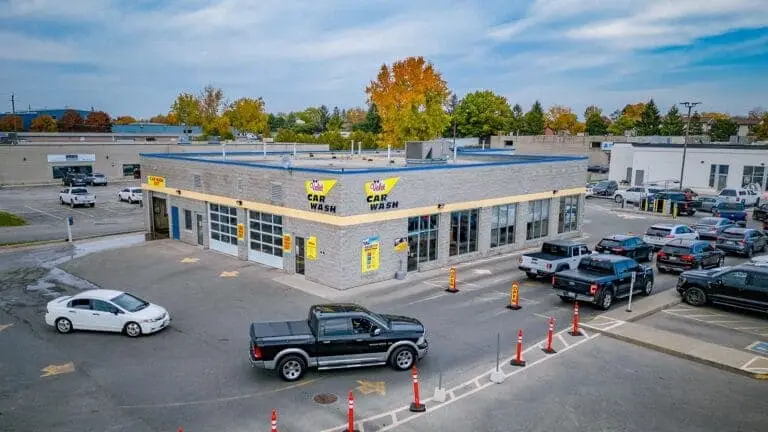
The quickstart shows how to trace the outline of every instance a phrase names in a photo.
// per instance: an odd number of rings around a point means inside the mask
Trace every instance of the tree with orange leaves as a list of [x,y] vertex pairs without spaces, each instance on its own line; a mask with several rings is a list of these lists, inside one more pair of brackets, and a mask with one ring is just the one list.
[[383,63],[376,78],[366,89],[370,103],[375,104],[382,123],[382,145],[391,144],[394,148],[403,147],[406,141],[430,140],[439,137],[449,123],[449,117],[443,108],[450,93],[446,83],[434,66],[422,57],[408,57],[389,66]]

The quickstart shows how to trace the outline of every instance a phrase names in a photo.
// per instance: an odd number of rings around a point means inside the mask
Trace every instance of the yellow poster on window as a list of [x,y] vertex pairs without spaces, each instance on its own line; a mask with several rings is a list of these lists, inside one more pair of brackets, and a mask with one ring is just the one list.
[[316,260],[317,256],[317,241],[315,236],[311,236],[307,238],[306,247],[306,258],[311,261]]
[[379,270],[379,263],[380,241],[378,236],[367,239],[363,241],[361,257],[362,271],[364,273]]

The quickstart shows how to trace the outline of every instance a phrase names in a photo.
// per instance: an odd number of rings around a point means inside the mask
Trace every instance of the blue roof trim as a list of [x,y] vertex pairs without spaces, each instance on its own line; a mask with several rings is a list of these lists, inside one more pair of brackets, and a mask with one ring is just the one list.
[[[543,156],[525,155],[524,157],[508,155],[496,155],[515,160],[508,160],[501,162],[487,162],[474,164],[417,166],[409,167],[381,168],[350,168],[330,169],[299,167],[291,167],[291,171],[325,174],[342,175],[376,173],[392,173],[412,171],[423,171],[447,169],[461,169],[530,164],[535,163],[564,162],[588,160],[588,156]],[[252,168],[259,168],[275,170],[288,170],[278,165],[225,160],[203,159],[194,158],[194,155],[220,155],[220,151],[215,153],[138,153],[142,157],[208,163],[233,166],[242,166]],[[237,154],[260,155],[262,152],[231,152],[230,155]],[[289,153],[293,152],[271,152],[271,154]]]

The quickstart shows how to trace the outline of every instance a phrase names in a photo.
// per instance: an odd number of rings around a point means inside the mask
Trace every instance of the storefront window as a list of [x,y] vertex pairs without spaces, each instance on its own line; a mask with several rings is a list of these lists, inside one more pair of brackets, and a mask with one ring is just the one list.
[[439,214],[434,214],[408,218],[408,242],[409,246],[408,263],[408,270],[412,271],[417,269],[419,263],[430,261],[435,261],[437,258],[438,223],[439,219]]
[[528,219],[526,233],[526,239],[531,240],[546,237],[548,234],[550,199],[540,200],[530,201],[528,204]]
[[744,166],[743,170],[742,183],[742,187],[745,187],[751,184],[758,184],[762,187],[764,182],[763,178],[765,173],[763,166]]
[[93,170],[92,166],[88,165],[85,166],[82,165],[78,166],[53,166],[52,171],[53,179],[60,179],[64,178],[68,174],[83,174],[87,175],[91,174]]
[[135,174],[133,173],[140,168],[140,164],[123,164],[122,167],[123,176],[127,177],[131,177]]
[[515,227],[517,204],[509,204],[507,205],[496,206],[492,208],[491,236],[490,243],[491,248],[515,243]]
[[479,209],[472,209],[463,211],[451,213],[451,234],[449,252],[450,257],[477,251],[477,240]]
[[579,201],[579,195],[560,197],[560,205],[558,223],[558,233],[562,233],[574,231],[577,229],[577,221]]

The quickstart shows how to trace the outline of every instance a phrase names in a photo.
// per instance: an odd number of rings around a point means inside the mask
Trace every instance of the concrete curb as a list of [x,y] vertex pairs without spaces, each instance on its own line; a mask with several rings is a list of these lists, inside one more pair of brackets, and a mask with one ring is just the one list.
[[628,208],[613,208],[610,210],[617,212],[628,213],[655,217],[673,219],[679,219],[679,216],[675,217],[670,214],[645,211]]
[[[57,186],[61,186],[61,181],[56,182],[43,183],[23,184],[14,184],[0,185],[0,189],[6,189],[23,188],[36,187]],[[140,182],[140,179],[121,179],[119,180],[109,180],[107,184],[118,183],[123,183]],[[91,187],[102,187],[100,186],[88,186]]]
[[[61,243],[68,244],[67,239],[54,239],[52,240],[47,240],[23,242],[11,244],[0,245],[0,251],[27,248],[32,249],[53,244],[59,244]],[[146,233],[145,229],[138,231],[132,230],[130,231],[123,231],[112,233],[87,236],[75,238],[73,239],[73,243],[84,240],[88,240],[123,235]]]

